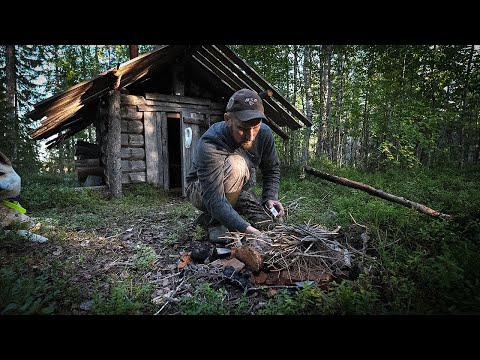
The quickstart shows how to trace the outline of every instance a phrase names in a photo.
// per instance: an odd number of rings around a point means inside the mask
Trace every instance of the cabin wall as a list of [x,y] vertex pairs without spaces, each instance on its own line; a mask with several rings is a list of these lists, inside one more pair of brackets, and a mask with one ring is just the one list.
[[122,183],[133,183],[146,182],[146,172],[145,149],[143,112],[137,111],[137,106],[128,100],[132,98],[141,98],[143,97],[121,94],[121,155],[122,177]]
[[[154,183],[167,190],[171,190],[172,171],[180,168],[181,188],[182,194],[185,195],[185,178],[194,156],[197,142],[200,137],[212,123],[223,120],[223,112],[224,104],[204,99],[153,93],[148,93],[144,96],[121,94],[121,150],[122,184],[147,182]],[[98,108],[96,124],[97,140],[100,151],[100,166],[105,167],[106,140],[108,132],[106,106],[102,102]],[[169,163],[169,150],[175,145],[180,145],[180,163]],[[188,132],[193,140],[189,144],[185,144],[185,136]],[[172,139],[172,133],[169,125],[175,124],[176,135]]]
[[[140,96],[136,96],[128,95],[128,99],[125,95],[121,94],[121,152],[122,184],[146,182],[146,165],[145,158],[144,135],[143,112],[137,112],[137,106],[133,104],[137,98],[144,99]],[[105,170],[106,160],[106,151],[107,149],[106,142],[108,130],[106,105],[101,101],[98,109],[96,122],[95,122],[97,141],[100,151],[100,164]]]

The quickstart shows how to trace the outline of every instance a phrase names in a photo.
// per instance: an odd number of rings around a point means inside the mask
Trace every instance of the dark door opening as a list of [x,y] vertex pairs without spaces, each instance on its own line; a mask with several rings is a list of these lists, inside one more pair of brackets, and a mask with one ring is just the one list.
[[182,186],[182,178],[181,143],[182,143],[181,138],[180,114],[176,113],[167,113],[168,148],[169,177],[170,190],[181,190]]

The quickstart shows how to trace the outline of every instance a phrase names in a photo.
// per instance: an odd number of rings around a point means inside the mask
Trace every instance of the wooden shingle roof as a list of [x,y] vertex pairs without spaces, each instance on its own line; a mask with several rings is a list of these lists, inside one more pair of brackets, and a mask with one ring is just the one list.
[[41,120],[41,125],[32,131],[31,136],[34,140],[45,139],[64,130],[64,133],[48,143],[50,147],[55,145],[85,128],[93,122],[97,105],[100,98],[110,90],[118,76],[121,75],[119,87],[122,88],[149,78],[169,64],[173,64],[179,56],[190,56],[189,63],[194,73],[205,72],[204,81],[213,82],[216,89],[226,100],[236,91],[242,88],[248,88],[260,92],[270,89],[274,92],[271,97],[264,100],[265,110],[268,125],[283,138],[288,138],[284,128],[297,129],[303,125],[312,126],[311,122],[291,104],[270,84],[250,66],[225,45],[209,45],[199,46],[177,45],[164,45],[113,68],[101,73],[89,80],[77,84],[34,105],[34,109],[26,115],[33,120]]

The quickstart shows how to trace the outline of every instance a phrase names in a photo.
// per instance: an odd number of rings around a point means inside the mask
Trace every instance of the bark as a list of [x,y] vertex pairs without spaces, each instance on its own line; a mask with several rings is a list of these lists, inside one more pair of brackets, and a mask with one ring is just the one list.
[[107,156],[106,171],[107,183],[111,197],[120,197],[122,194],[122,188],[121,177],[122,173],[121,164],[121,128],[120,105],[120,92],[117,90],[112,90],[108,97],[108,117],[107,121],[108,125],[107,142]]
[[310,174],[323,179],[342,185],[364,191],[370,194],[392,202],[397,203],[406,207],[414,209],[422,213],[445,220],[451,219],[451,216],[430,208],[422,204],[411,201],[402,197],[399,197],[381,190],[374,188],[366,184],[350,180],[349,179],[328,174],[307,166],[305,166],[305,171]]
[[331,71],[332,46],[333,45],[328,45],[326,54],[327,58],[326,79],[326,95],[325,112],[327,132],[326,136],[327,140],[326,142],[328,147],[327,152],[329,159],[332,160],[333,142],[333,128],[331,116],[331,90],[332,86]]
[[341,164],[342,160],[342,151],[343,129],[343,121],[344,123],[343,114],[343,77],[344,57],[343,53],[344,49],[340,49],[339,60],[339,68],[338,72],[339,84],[337,99],[337,107],[338,121],[336,129],[335,142],[336,142],[333,154],[333,161],[338,164]]
[[470,78],[472,66],[473,57],[474,53],[474,45],[471,45],[467,66],[464,82],[464,86],[462,94],[462,104],[461,119],[460,123],[462,127],[460,134],[460,152],[461,150],[460,159],[460,165],[463,167],[468,160],[469,150],[469,142],[465,139],[467,131],[465,130],[467,126],[466,125],[467,94],[468,94]]
[[319,128],[317,134],[317,141],[315,154],[318,159],[323,154],[324,132],[324,110],[325,106],[324,99],[324,86],[325,82],[324,77],[323,46],[320,46],[319,53],[320,60],[319,63],[319,82],[320,80],[319,87],[320,106],[319,113]]
[[[303,69],[305,93],[305,110],[307,118],[312,122],[312,98],[310,76],[310,49],[307,45],[304,48],[304,58]],[[306,127],[304,130],[304,144],[302,156],[302,163],[305,164],[309,161],[309,150],[310,128]]]
[[138,55],[138,45],[129,45],[129,51],[130,59],[136,58]]
[[17,151],[18,135],[16,130],[17,128],[17,121],[15,108],[17,94],[16,93],[16,64],[15,45],[6,45],[6,91],[7,111],[7,115],[9,119],[9,127],[11,130],[9,136],[11,140],[12,146],[11,152],[12,153],[8,154],[12,162],[15,162],[17,159]]
[[[296,105],[297,92],[298,70],[298,49],[297,45],[294,45],[293,48],[294,62],[294,66],[293,71],[294,69],[293,80],[293,91],[292,104]],[[289,132],[291,133],[290,142],[290,150],[289,148],[290,156],[290,165],[294,165],[296,157],[295,155],[296,151],[296,132],[292,130]]]

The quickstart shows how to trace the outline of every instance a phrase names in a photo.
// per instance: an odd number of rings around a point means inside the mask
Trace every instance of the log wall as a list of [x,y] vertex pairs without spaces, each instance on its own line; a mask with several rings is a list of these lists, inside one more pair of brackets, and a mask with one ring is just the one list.
[[121,156],[122,178],[122,183],[133,183],[146,182],[145,142],[144,139],[144,125],[143,112],[137,111],[136,103],[142,102],[144,98],[140,96],[129,95],[121,94],[121,125],[122,129],[121,142]]

